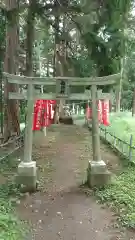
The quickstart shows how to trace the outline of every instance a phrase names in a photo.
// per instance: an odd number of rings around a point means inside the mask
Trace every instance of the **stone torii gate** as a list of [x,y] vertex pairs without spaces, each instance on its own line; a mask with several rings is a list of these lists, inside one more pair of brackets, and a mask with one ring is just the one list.
[[[100,91],[97,91],[97,86],[106,85],[110,85],[119,84],[120,78],[120,74],[117,74],[104,77],[89,77],[85,78],[71,77],[42,77],[44,78],[36,77],[30,77],[13,75],[8,73],[3,73],[5,79],[8,83],[13,84],[26,85],[28,86],[26,94],[18,92],[9,92],[8,98],[11,100],[15,99],[18,100],[28,100],[28,108],[26,120],[25,136],[24,145],[24,158],[22,162],[18,166],[18,173],[17,182],[23,185],[27,191],[35,191],[37,187],[37,171],[36,162],[32,160],[32,152],[33,130],[32,132],[33,115],[34,101],[37,99],[44,99],[48,100],[53,99],[59,99],[63,98],[69,100],[92,100],[92,134],[93,156],[93,160],[89,161],[88,170],[88,176],[87,180],[90,187],[97,186],[106,184],[110,178],[110,174],[107,170],[106,164],[104,162],[101,158],[100,149],[100,140],[98,123],[97,106],[97,99],[110,98],[110,94],[105,94]],[[80,93],[74,93],[72,88],[77,87],[81,87],[82,91],[86,86],[91,86],[91,91],[84,92]],[[38,94],[35,91],[35,86],[37,85],[45,86],[48,93]],[[51,88],[51,94],[48,89],[48,88]]]

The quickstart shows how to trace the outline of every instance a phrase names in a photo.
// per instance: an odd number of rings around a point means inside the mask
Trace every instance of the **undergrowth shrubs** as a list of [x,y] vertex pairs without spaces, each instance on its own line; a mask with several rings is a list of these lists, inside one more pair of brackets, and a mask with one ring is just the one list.
[[124,226],[128,227],[135,228],[135,166],[129,166],[126,170],[118,176],[115,177],[113,183],[110,185],[106,187],[101,189],[97,189],[95,192],[96,196],[99,198],[102,203],[106,203],[112,210],[116,212],[118,219],[122,224]]
[[[20,240],[24,239],[23,232],[24,234],[24,224],[18,219],[14,208],[17,203],[18,200],[19,202],[20,193],[17,186],[13,183],[13,178],[11,181],[11,176],[13,176],[16,166],[15,160],[11,159],[7,160],[4,160],[4,162],[0,162],[0,236],[0,240]],[[5,184],[1,183],[1,179],[5,178]]]
[[[117,213],[119,221],[125,226],[133,228],[135,228],[135,165],[131,164],[130,165],[123,169],[123,172],[118,176],[116,176],[112,184],[109,186],[105,188],[100,190],[96,190],[96,194],[99,198],[101,202],[106,203]],[[133,138],[133,146],[135,143],[135,137],[134,119],[131,115],[131,113],[125,112],[123,113],[116,114],[112,113],[110,117],[111,124],[108,128],[108,130],[115,134],[118,137],[129,142],[131,134],[132,134]],[[129,165],[129,163],[127,159],[126,161],[127,165]],[[133,161],[134,159],[134,154],[132,157]]]
[[17,202],[14,200],[13,202],[13,197],[10,196],[15,196],[15,199],[19,193],[18,191],[17,193],[17,188],[13,185],[8,184],[4,184],[0,186],[0,239],[5,240],[21,240],[22,238],[23,230],[23,226],[22,224],[16,216],[14,211],[14,207],[13,205]]

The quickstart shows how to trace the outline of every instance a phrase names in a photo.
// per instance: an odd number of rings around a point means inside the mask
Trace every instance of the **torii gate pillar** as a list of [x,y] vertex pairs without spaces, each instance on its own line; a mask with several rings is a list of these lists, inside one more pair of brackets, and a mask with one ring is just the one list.
[[[32,140],[33,136],[32,127],[33,104],[36,99],[60,99],[62,98],[70,100],[78,100],[82,99],[82,94],[78,93],[70,93],[70,87],[85,86],[92,86],[92,92],[91,96],[92,100],[92,127],[93,135],[92,133],[93,149],[93,161],[89,162],[88,171],[88,177],[87,179],[88,183],[91,187],[96,186],[102,186],[106,184],[110,178],[110,173],[107,171],[106,164],[102,161],[100,153],[100,148],[99,129],[97,121],[98,121],[97,112],[97,85],[108,85],[115,84],[120,78],[120,74],[113,75],[99,78],[73,78],[65,77],[47,78],[49,77],[43,78],[37,78],[13,75],[8,73],[4,73],[4,78],[11,84],[28,85],[28,91],[26,95],[22,93],[18,92],[9,92],[8,97],[10,100],[15,99],[20,100],[24,100],[22,99],[28,100],[28,108],[26,125],[25,132],[24,155],[23,161],[19,164],[18,169],[18,183],[22,184],[27,191],[35,191],[37,186],[37,171],[36,162],[32,160]],[[48,93],[37,95],[34,92],[34,85],[42,85],[54,87],[54,93]],[[86,99],[88,100],[90,96],[85,94]],[[64,80],[64,85],[62,84]]]
[[18,172],[17,179],[17,183],[21,184],[21,189],[22,191],[35,192],[37,188],[37,172],[36,161],[33,161],[32,158],[32,151],[33,133],[32,128],[33,118],[34,102],[33,100],[34,88],[33,84],[29,84],[28,86],[27,95],[29,96],[28,99],[27,108],[28,108],[27,112],[26,121],[25,131],[24,142],[24,159],[18,166]]
[[87,178],[87,182],[89,186],[90,187],[94,187],[103,186],[110,182],[111,178],[111,174],[107,169],[107,167],[105,163],[101,158],[100,147],[100,140],[99,129],[98,118],[97,99],[97,87],[96,85],[92,85],[91,89],[92,105],[92,143],[93,153],[93,157],[92,161],[89,161],[88,167],[87,172],[88,170]]

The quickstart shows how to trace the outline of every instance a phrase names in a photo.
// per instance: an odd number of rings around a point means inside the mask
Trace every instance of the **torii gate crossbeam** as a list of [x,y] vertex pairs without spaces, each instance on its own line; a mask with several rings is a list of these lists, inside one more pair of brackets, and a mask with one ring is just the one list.
[[[24,157],[23,161],[19,164],[18,169],[18,181],[25,186],[26,191],[35,191],[37,187],[37,171],[36,162],[32,160],[32,145],[33,133],[32,129],[33,113],[33,108],[35,99],[60,99],[62,98],[70,100],[86,100],[92,99],[92,135],[93,153],[93,157],[92,161],[89,161],[88,170],[88,175],[87,180],[90,187],[97,186],[106,184],[110,178],[110,174],[107,170],[106,164],[104,162],[101,158],[100,149],[100,140],[98,123],[97,104],[96,105],[97,99],[106,98],[111,98],[110,94],[102,94],[97,96],[97,86],[106,85],[112,85],[119,84],[120,80],[121,74],[117,74],[109,76],[103,77],[89,77],[85,78],[71,77],[44,77],[44,78],[20,76],[14,75],[7,73],[3,73],[4,78],[8,83],[12,84],[27,85],[28,87],[26,95],[21,93],[16,93],[11,92],[8,97],[10,100],[15,99],[21,100],[22,99],[28,99],[28,108],[26,122],[25,134],[24,153]],[[37,95],[34,90],[34,85],[54,86],[54,93],[49,93]],[[91,86],[91,93],[74,93],[70,93],[70,88],[73,86],[77,87],[82,85],[82,90],[84,86]]]

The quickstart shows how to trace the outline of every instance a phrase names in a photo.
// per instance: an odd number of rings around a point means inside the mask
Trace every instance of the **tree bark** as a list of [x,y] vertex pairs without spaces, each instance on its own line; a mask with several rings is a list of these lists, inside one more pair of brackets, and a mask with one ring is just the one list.
[[27,25],[26,29],[27,27],[26,38],[26,75],[28,76],[32,76],[33,74],[33,50],[34,34],[34,30],[35,14],[35,2],[37,1],[33,0],[30,0],[29,3],[28,13],[27,18]]
[[2,70],[2,63],[0,63],[0,114],[1,112],[0,121],[1,133],[3,136],[3,85]]
[[[30,0],[29,3],[27,18],[26,23],[26,60],[25,75],[28,76],[33,76],[34,72],[33,71],[33,50],[34,34],[34,30],[35,14],[35,0]],[[27,120],[27,108],[26,106],[25,115],[25,123]],[[30,89],[28,89],[28,92],[32,90]]]
[[[35,5],[36,1],[34,0],[29,0],[29,4],[27,17],[26,34],[26,75],[29,76],[33,76],[34,72],[33,71],[33,50],[34,34],[34,30],[35,12]],[[30,162],[32,161],[31,156],[32,158],[32,150],[33,132],[32,128],[33,118],[33,105],[34,105],[33,101],[34,87],[32,83],[31,82],[28,86],[27,92],[28,96],[27,106],[26,113],[26,122],[25,131],[24,150],[24,161],[26,162]]]
[[[68,71],[67,56],[67,41],[63,39],[59,39],[58,34],[58,33],[59,32],[55,32],[55,71],[56,76],[63,76],[68,75]],[[59,103],[59,111],[56,107],[57,112],[58,110],[59,112],[59,118],[62,119],[65,117],[65,112],[64,107],[65,101],[64,99],[60,99],[58,105]],[[66,30],[66,15],[64,15],[63,18],[63,35],[65,34]],[[59,27],[59,19],[60,18],[56,17],[55,22],[57,31],[58,31]],[[58,114],[55,114],[55,116],[58,116]]]
[[[59,76],[60,74],[59,69],[59,65],[58,60],[56,56],[57,56],[57,50],[59,49],[57,49],[59,42],[59,24],[60,18],[58,13],[59,3],[58,4],[57,0],[55,0],[54,5],[55,5],[57,14],[55,16],[55,33],[54,48],[53,66],[53,76],[56,77],[54,76]],[[56,106],[54,108],[54,115],[53,122],[56,124],[60,123],[59,122],[59,109],[58,104],[59,106],[59,101],[57,101]]]
[[115,108],[116,112],[120,112],[121,104],[121,99],[122,85],[124,76],[124,72],[125,58],[122,58],[121,61],[121,78],[119,84],[119,86],[117,86],[116,93],[116,110]]
[[[120,112],[121,102],[121,87],[120,85],[119,88],[117,86],[116,93],[116,103],[115,112]],[[121,83],[119,84],[121,85]]]
[[[9,10],[7,15],[7,19],[6,40],[6,47],[4,65],[4,71],[12,74],[16,74],[18,70],[18,67],[16,63],[18,45],[19,41],[19,17],[18,12],[19,8],[17,0],[6,0],[6,5]],[[11,136],[14,133],[18,135],[20,134],[20,130],[19,111],[19,101],[17,100],[9,100],[8,97],[8,93],[11,92],[15,92],[19,90],[18,86],[15,84],[9,84],[6,80],[4,87],[5,102],[4,113],[4,142],[6,142]]]
[[111,99],[109,102],[109,111],[112,112],[113,99],[113,89],[111,87],[110,91]]
[[132,118],[135,114],[135,89],[134,87],[133,98],[132,111]]

